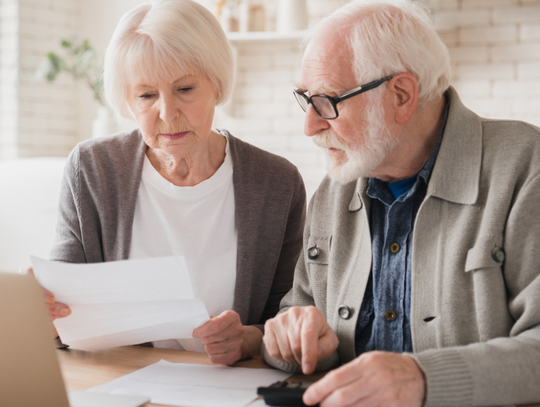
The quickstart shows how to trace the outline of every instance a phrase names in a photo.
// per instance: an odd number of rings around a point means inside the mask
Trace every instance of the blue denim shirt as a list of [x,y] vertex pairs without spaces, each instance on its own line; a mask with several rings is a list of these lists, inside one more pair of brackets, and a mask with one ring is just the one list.
[[411,270],[414,223],[419,208],[425,197],[430,176],[437,157],[446,124],[448,109],[435,147],[424,166],[416,176],[416,182],[404,182],[412,187],[395,199],[386,182],[373,178],[369,179],[367,195],[372,198],[370,222],[372,245],[372,269],[357,322],[355,341],[356,354],[374,350],[397,352],[413,352],[410,321]]

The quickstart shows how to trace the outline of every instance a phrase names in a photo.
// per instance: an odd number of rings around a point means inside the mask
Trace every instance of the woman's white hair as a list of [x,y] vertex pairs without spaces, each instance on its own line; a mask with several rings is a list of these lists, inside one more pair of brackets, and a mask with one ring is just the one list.
[[343,29],[353,56],[353,67],[359,85],[399,72],[410,72],[415,76],[419,85],[419,104],[422,105],[443,95],[450,85],[451,71],[449,52],[437,33],[431,20],[429,10],[417,1],[407,0],[355,0],[341,8],[314,27],[310,37],[317,34],[319,30],[331,27],[339,30]]
[[106,98],[110,106],[120,115],[131,118],[131,113],[127,104],[128,88],[136,80],[148,80],[152,82],[177,78],[182,74],[205,74],[213,84],[216,91],[217,104],[226,102],[232,91],[235,72],[235,64],[232,49],[218,21],[205,7],[191,0],[158,0],[152,3],[142,4],[127,12],[120,20],[105,53],[104,64],[104,86]]

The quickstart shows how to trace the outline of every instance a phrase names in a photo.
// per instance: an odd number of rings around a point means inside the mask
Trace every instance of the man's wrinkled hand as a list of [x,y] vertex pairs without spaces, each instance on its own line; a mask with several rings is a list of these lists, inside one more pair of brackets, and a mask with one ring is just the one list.
[[293,307],[272,319],[268,320],[265,325],[265,335],[263,339],[268,354],[275,359],[281,360],[290,363],[297,363],[301,365],[304,374],[310,374],[314,372],[318,361],[330,356],[337,347],[339,342],[337,337],[328,324],[322,313],[314,306],[307,307]]
[[359,407],[370,406],[421,407],[425,398],[426,387],[424,374],[414,359],[405,355],[387,352],[367,352],[352,361],[329,373],[323,378],[308,388],[303,397],[305,404],[312,405],[319,403],[321,407]]

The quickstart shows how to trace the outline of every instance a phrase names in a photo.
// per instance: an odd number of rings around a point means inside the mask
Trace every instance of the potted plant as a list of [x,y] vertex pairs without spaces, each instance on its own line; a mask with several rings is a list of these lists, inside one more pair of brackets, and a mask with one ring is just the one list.
[[113,113],[106,105],[103,94],[103,83],[102,68],[99,56],[96,50],[92,47],[87,39],[79,40],[75,39],[69,40],[61,40],[62,54],[51,52],[47,53],[40,64],[37,73],[38,78],[45,79],[49,82],[54,82],[60,74],[65,73],[70,75],[76,81],[81,82],[87,86],[91,91],[95,100],[99,103],[98,114],[97,118],[93,121],[92,137],[99,137],[113,134],[117,132],[117,123]]

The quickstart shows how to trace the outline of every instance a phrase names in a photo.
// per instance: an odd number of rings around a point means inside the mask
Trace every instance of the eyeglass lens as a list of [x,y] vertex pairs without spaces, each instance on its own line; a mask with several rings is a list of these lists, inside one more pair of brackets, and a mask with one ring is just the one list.
[[332,119],[337,117],[337,113],[335,109],[333,104],[329,98],[322,96],[315,95],[311,97],[311,101],[317,111],[323,118],[328,119]]
[[293,93],[297,101],[304,112],[306,112],[309,104],[307,97],[305,95],[295,91]]
[[[338,116],[333,105],[331,101],[327,97],[315,95],[311,97],[311,102],[319,115],[326,119],[332,119]],[[307,110],[309,105],[309,101],[306,95],[295,91],[294,95],[299,104],[305,113]]]

